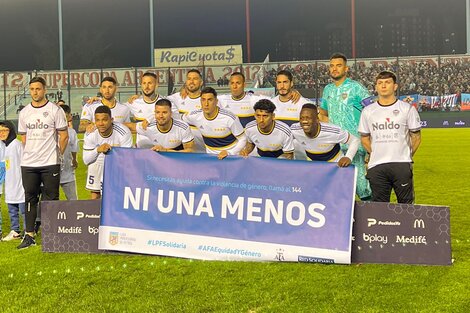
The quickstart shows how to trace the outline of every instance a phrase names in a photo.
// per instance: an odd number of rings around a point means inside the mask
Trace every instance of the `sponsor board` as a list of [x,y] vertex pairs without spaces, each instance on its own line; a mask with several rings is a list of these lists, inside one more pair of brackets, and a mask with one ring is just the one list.
[[395,263],[416,264],[451,265],[451,249],[449,208],[444,206],[436,206],[366,202],[356,202],[353,233],[352,263]]
[[100,209],[100,200],[78,200],[74,201],[41,201],[41,220],[42,252],[68,252],[91,253],[103,253],[103,251],[98,249],[98,240]]
[[155,62],[155,66],[160,67],[200,66],[203,65],[224,65],[243,64],[243,56],[242,45],[226,45],[224,46],[204,46],[194,47],[172,48],[163,48],[155,49],[154,54]]

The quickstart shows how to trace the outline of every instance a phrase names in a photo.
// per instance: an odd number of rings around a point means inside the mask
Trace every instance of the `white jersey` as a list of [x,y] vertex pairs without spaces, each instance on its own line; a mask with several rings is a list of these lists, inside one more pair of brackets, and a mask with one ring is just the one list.
[[398,99],[393,105],[383,106],[376,101],[363,109],[361,116],[358,130],[361,135],[370,135],[371,145],[371,152],[368,167],[371,168],[377,165],[394,162],[412,162],[411,153],[411,141],[409,132],[419,131],[421,127],[421,123],[419,115],[415,108],[409,104]]
[[[155,121],[155,103],[162,98],[159,94],[155,100],[156,101],[150,102],[146,101],[143,96],[135,100],[131,103],[125,103],[129,108],[132,115],[136,121],[141,121],[146,120],[149,122]],[[146,138],[139,134],[137,134],[136,139],[136,145],[139,149],[147,146],[151,144]]]
[[296,123],[290,126],[294,137],[299,144],[306,153],[308,159],[312,161],[319,161],[338,162],[344,155],[339,144],[348,144],[349,148],[346,156],[351,160],[352,160],[357,151],[360,143],[358,138],[352,135],[338,126],[332,124],[320,122],[317,134],[312,138],[308,137],[300,125],[300,123]]
[[64,161],[63,159],[64,164],[61,170],[60,177],[60,184],[75,181],[75,170],[72,166],[72,152],[77,154],[78,150],[78,140],[76,131],[72,128],[69,127],[68,130],[69,140],[64,153]]
[[200,96],[195,98],[190,98],[188,95],[187,97],[183,99],[180,94],[179,92],[168,96],[166,98],[172,102],[172,109],[173,117],[177,119],[181,119],[181,116],[184,114],[189,113],[193,111],[201,109],[201,100]]
[[237,145],[240,140],[245,141],[244,130],[238,118],[232,113],[224,109],[217,108],[218,111],[216,116],[210,120],[205,117],[202,110],[197,110],[183,116],[183,120],[189,124],[198,128],[202,135],[205,145],[207,153],[213,154],[217,154],[224,150],[226,150],[231,156],[239,153],[243,146]]
[[300,113],[302,106],[307,103],[311,103],[311,101],[301,96],[297,103],[294,103],[290,100],[285,102],[280,100],[280,96],[278,95],[270,100],[276,105],[276,110],[274,111],[275,115],[275,119],[283,122],[290,126],[294,123],[299,121]]
[[143,121],[144,119],[150,122],[155,121],[155,103],[162,98],[159,94],[156,99],[152,102],[147,102],[143,96],[135,100],[131,103],[125,103],[129,108],[132,115],[136,121]]
[[93,132],[85,134],[83,149],[83,159],[84,163],[88,165],[92,163],[104,164],[104,160],[105,154],[97,152],[97,148],[102,145],[106,143],[114,147],[132,147],[132,136],[130,130],[125,125],[118,123],[113,123],[113,132],[107,137],[103,137],[96,128]]
[[20,163],[23,152],[23,145],[19,140],[15,139],[5,148],[5,153],[4,157],[6,173],[5,178],[5,202],[14,204],[21,203],[25,203],[25,195],[23,186],[22,181],[22,176]]
[[[194,98],[186,97],[184,100],[179,93],[174,93],[166,98],[172,102],[172,115],[174,119],[182,119],[182,115],[201,109],[201,102],[200,97]],[[195,152],[204,153],[206,149],[202,135],[200,131],[195,127],[191,125],[191,130],[195,139]]]
[[149,146],[141,147],[142,148],[149,148],[155,145],[160,145],[165,148],[178,151],[184,149],[183,144],[188,143],[194,140],[194,137],[191,131],[189,126],[186,122],[179,120],[172,119],[172,124],[169,130],[165,132],[161,131],[155,121],[148,125],[146,131],[142,127],[142,123],[138,123],[136,126],[137,133],[141,135],[146,137],[151,144]]
[[233,113],[239,118],[242,125],[244,128],[251,121],[255,120],[254,114],[255,112],[253,108],[256,103],[257,102],[262,99],[270,99],[269,97],[257,95],[250,93],[245,92],[245,95],[240,99],[234,99],[231,94],[225,94],[218,96],[219,102],[219,106]]
[[[111,111],[112,119],[113,117],[114,122],[123,123],[130,122],[130,110],[128,106],[120,103],[116,100],[115,101],[114,107],[110,107]],[[95,122],[95,111],[97,107],[104,105],[101,101],[96,101],[89,104],[85,104],[82,110],[81,119],[83,120],[87,120],[91,122]]]
[[26,135],[26,142],[21,163],[21,166],[32,167],[39,167],[59,164],[59,156],[58,131],[65,131],[68,127],[64,111],[60,107],[53,103],[48,101],[42,107],[34,107],[30,104],[20,111],[18,123],[18,133],[21,135]]
[[284,123],[280,121],[274,121],[271,130],[264,134],[259,128],[256,121],[252,121],[246,125],[245,134],[248,142],[253,144],[256,146],[258,154],[262,157],[272,157],[276,158],[285,153],[294,152],[293,136],[289,127]]

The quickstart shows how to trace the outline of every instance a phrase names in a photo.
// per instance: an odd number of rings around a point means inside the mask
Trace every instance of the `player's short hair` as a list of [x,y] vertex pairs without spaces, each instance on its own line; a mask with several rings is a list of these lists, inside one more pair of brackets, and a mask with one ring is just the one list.
[[117,85],[117,83],[116,79],[110,76],[107,76],[105,77],[101,80],[100,85],[101,86],[105,81],[113,83],[115,85]]
[[187,74],[188,75],[190,73],[197,73],[202,80],[202,75],[200,71],[197,69],[192,69],[188,71]]
[[245,75],[241,72],[233,72],[230,76],[230,77],[237,76],[241,76],[244,82],[245,80]]
[[155,106],[168,106],[171,110],[172,105],[171,101],[167,99],[162,99],[158,100],[155,104]]
[[65,104],[61,104],[60,106],[62,109],[66,114],[70,114],[71,113],[71,109],[70,106],[69,106]]
[[310,103],[305,103],[302,107],[301,109],[303,110],[304,109],[310,109],[316,111],[314,112],[318,112],[318,106],[316,104]]
[[60,105],[64,104],[64,106],[66,102],[62,99],[59,99],[57,102],[58,105]]
[[385,79],[392,78],[394,83],[396,84],[397,83],[397,79],[396,74],[390,71],[384,70],[386,71],[382,71],[377,75],[376,79],[376,83],[379,79]]
[[201,90],[201,95],[204,94],[210,93],[214,95],[215,98],[217,98],[217,93],[215,89],[211,87],[206,87]]
[[100,105],[102,106],[98,106],[95,111],[95,114],[103,113],[108,114],[111,118],[112,116],[111,109],[108,107],[104,105]]
[[40,83],[44,86],[42,87],[46,87],[46,82],[44,78],[37,76],[35,77],[34,77],[30,80],[29,85],[32,85],[30,84],[38,82]]
[[148,76],[153,77],[156,81],[157,79],[157,75],[155,73],[151,72],[145,72],[142,76],[142,78],[146,76]]
[[276,77],[276,79],[279,75],[283,75],[285,76],[290,80],[288,81],[293,81],[293,76],[291,72],[287,70],[281,70],[277,72]]
[[345,64],[347,63],[347,58],[344,54],[339,52],[336,52],[331,55],[329,60],[331,61],[333,59],[343,59]]
[[275,111],[276,107],[274,103],[271,100],[267,99],[262,99],[258,101],[257,101],[254,106],[253,108],[256,112],[256,110],[261,110],[269,112],[267,113],[272,113]]

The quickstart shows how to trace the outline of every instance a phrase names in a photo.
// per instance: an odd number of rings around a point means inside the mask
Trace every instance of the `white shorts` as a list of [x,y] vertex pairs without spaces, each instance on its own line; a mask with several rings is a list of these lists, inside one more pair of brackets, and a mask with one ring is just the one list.
[[87,178],[86,189],[95,192],[101,192],[102,188],[102,184],[104,168],[104,164],[101,164],[97,162],[94,162],[88,166],[87,174]]

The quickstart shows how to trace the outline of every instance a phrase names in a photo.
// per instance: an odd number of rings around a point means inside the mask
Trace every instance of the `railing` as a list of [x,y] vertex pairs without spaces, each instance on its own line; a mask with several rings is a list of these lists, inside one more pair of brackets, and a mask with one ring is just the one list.
[[[142,68],[96,69],[60,71],[4,72],[2,83],[3,94],[0,91],[0,102],[4,118],[13,119],[17,117],[16,108],[29,102],[30,98],[27,94],[27,83],[30,78],[37,75],[45,78],[48,86],[47,94],[50,99],[55,101],[61,96],[71,107],[73,112],[81,112],[81,108],[87,97],[96,95],[99,90],[99,82],[103,76],[112,76],[116,78],[119,84],[117,97],[123,103],[130,96],[140,92],[140,77],[146,70],[156,73],[159,81],[159,94],[166,95],[178,89],[184,84],[186,73],[190,68],[186,67],[164,68]],[[372,93],[374,92],[375,76],[382,70],[387,69],[396,72],[400,85],[398,93],[402,95],[417,94],[431,96],[441,96],[452,94],[470,93],[470,55],[447,55],[445,56],[430,56],[349,60],[350,76],[359,81]],[[301,62],[288,62],[239,64],[220,66],[196,66],[203,74],[205,85],[211,86],[222,92],[230,92],[227,83],[231,73],[242,70],[246,77],[246,86],[275,87],[275,73],[281,69],[287,69],[293,72],[295,87],[308,97],[313,98],[320,98],[324,86],[330,82],[328,71],[329,60],[312,60]]]

